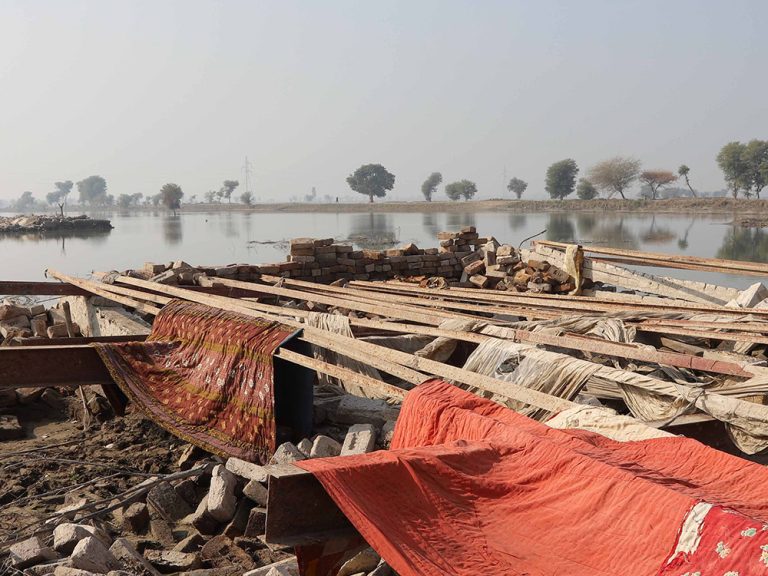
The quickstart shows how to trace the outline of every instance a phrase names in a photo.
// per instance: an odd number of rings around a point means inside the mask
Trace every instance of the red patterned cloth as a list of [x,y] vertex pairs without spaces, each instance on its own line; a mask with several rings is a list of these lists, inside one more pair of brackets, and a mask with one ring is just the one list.
[[156,318],[150,335],[146,341],[114,344],[95,344],[96,349],[121,390],[154,421],[176,435],[210,452],[224,456],[235,456],[249,461],[266,462],[275,449],[275,433],[273,375],[273,352],[296,331],[286,326],[190,302],[175,300],[162,309]]

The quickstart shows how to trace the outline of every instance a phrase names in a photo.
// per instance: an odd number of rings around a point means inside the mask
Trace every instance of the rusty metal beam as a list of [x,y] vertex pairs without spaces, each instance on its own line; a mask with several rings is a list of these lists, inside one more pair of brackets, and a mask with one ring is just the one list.
[[93,343],[110,343],[133,342],[141,342],[147,339],[147,335],[124,335],[120,336],[75,337],[63,339],[52,339],[45,337],[37,337],[23,338],[19,340],[21,346],[45,346],[70,345],[85,345]]
[[[8,281],[0,281],[0,295],[7,296],[21,295],[26,296],[92,296],[92,293],[71,284],[59,282]],[[245,290],[223,286],[204,287],[196,286],[187,286],[190,291],[236,298],[253,297],[253,293]]]
[[34,346],[4,347],[0,348],[0,389],[12,389],[30,387],[61,387],[74,388],[81,385],[113,385],[113,380],[94,348],[89,346],[67,345],[57,346]]
[[318,480],[310,473],[290,464],[268,466],[268,496],[265,539],[268,544],[287,546],[315,544],[354,535],[356,530],[326,492]]

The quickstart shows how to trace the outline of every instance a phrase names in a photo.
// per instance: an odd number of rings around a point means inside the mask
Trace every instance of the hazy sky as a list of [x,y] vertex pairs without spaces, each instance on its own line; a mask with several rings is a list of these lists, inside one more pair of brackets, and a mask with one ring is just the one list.
[[243,157],[252,160],[255,195],[280,200],[304,195],[315,185],[319,194],[350,195],[344,178],[362,163],[380,162],[397,176],[392,198],[417,198],[421,182],[433,170],[441,171],[446,182],[467,177],[477,182],[480,197],[500,197],[504,172],[530,182],[528,197],[544,197],[543,177],[549,163],[572,156],[584,172],[594,162],[618,154],[635,155],[649,168],[676,169],[681,162],[690,165],[693,184],[700,189],[719,189],[724,185],[714,157],[728,140],[768,139],[768,4],[765,0],[519,1],[227,1],[0,0],[0,197],[12,198],[29,189],[42,198],[55,181],[101,174],[107,179],[110,193],[155,193],[168,181],[180,183],[188,197],[218,187],[224,178],[243,179]]

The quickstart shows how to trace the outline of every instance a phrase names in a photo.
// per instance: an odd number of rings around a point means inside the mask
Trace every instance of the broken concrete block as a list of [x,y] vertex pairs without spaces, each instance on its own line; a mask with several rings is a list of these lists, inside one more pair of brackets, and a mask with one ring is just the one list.
[[[66,558],[34,565],[27,568],[23,571],[24,576],[49,576],[55,573],[55,570],[60,567],[64,567],[68,565],[68,558]],[[93,574],[87,572],[86,575]]]
[[35,337],[43,337],[47,338],[47,316],[43,314],[33,317],[30,323],[32,332]]
[[127,507],[123,512],[122,523],[124,529],[135,534],[141,533],[146,528],[149,521],[149,512],[146,504],[141,502],[136,502]]
[[162,482],[151,489],[147,495],[147,503],[155,508],[167,521],[172,522],[178,521],[192,513],[192,509],[186,501],[178,495],[178,494],[170,484],[166,482]]
[[307,458],[311,458],[312,441],[307,438],[303,438],[297,445],[297,449]]
[[299,572],[298,564],[296,558],[292,557],[266,566],[261,567],[245,573],[243,576],[265,576],[269,575],[271,571],[275,571],[269,576],[297,576]]
[[371,572],[370,572],[368,576],[394,576],[394,572],[388,564],[382,560],[376,568]]
[[199,554],[195,552],[182,552],[171,550],[147,550],[145,553],[146,558],[155,568],[164,573],[190,571],[201,567],[202,563]]
[[327,436],[322,435],[318,435],[313,442],[310,454],[310,458],[321,458],[338,456],[341,452],[342,446],[335,440]]
[[270,464],[284,464],[307,459],[292,442],[287,442],[280,445],[275,452],[270,461]]
[[72,567],[99,573],[102,574],[114,569],[120,569],[120,564],[103,543],[95,537],[89,536],[79,541],[70,555],[70,559]]
[[343,564],[339,570],[337,576],[351,576],[358,573],[362,573],[366,574],[376,569],[381,559],[379,555],[371,548],[367,548],[354,556]]
[[358,424],[350,427],[343,444],[341,451],[342,456],[367,453],[373,451],[375,444],[376,430],[372,424]]
[[[59,324],[54,324],[47,328],[47,334],[49,338],[64,338],[68,337],[68,331],[65,323],[61,323]],[[72,325],[73,334],[77,334],[80,333],[80,328],[75,322]]]
[[254,480],[252,480],[243,488],[243,494],[249,499],[259,505],[264,507],[267,503],[268,491],[261,483]]
[[194,532],[174,546],[173,550],[181,552],[194,552],[199,550],[205,542],[205,540],[198,532]]
[[181,470],[186,470],[191,469],[196,461],[204,457],[205,454],[203,450],[198,447],[188,443],[184,448],[178,460],[178,465]]
[[100,530],[92,526],[70,523],[64,523],[57,526],[53,532],[53,548],[59,553],[63,555],[70,555],[78,542],[83,539],[89,537],[94,537],[100,540],[106,546],[110,545],[111,541],[107,534]]
[[334,410],[329,410],[328,415],[328,419],[336,423],[352,425],[352,424],[365,423],[373,424],[378,427],[383,425],[388,420],[396,420],[399,414],[398,410],[391,407],[384,400],[366,398],[350,394],[346,394],[341,400]]
[[195,512],[182,521],[193,526],[202,534],[210,535],[216,533],[220,524],[208,511],[208,493],[202,499]]
[[741,291],[735,299],[730,302],[725,306],[739,308],[753,308],[768,298],[768,290],[762,283],[758,282]]
[[219,535],[214,537],[205,544],[201,550],[200,555],[204,562],[214,568],[218,568],[223,569],[237,563],[244,570],[249,570],[255,567],[255,563],[251,556],[241,548],[234,544],[233,540],[224,535]]
[[159,576],[159,572],[148,562],[146,558],[139,553],[131,542],[125,538],[117,538],[108,551],[120,562],[122,568],[130,571],[130,573],[140,576]]
[[234,457],[230,457],[226,463],[226,469],[237,476],[250,480],[254,480],[258,482],[266,482],[268,477],[266,469],[262,466]]
[[385,423],[382,427],[379,437],[380,444],[386,447],[389,447],[391,443],[394,436],[394,431],[396,422],[391,420]]
[[0,418],[0,441],[18,439],[24,437],[24,431],[15,415],[2,415]]
[[9,549],[9,558],[12,567],[20,570],[40,563],[57,559],[58,557],[55,551],[49,547],[44,545],[38,537],[33,537],[13,545]]
[[16,389],[16,395],[18,403],[25,405],[33,403],[39,400],[46,388],[38,387],[34,388],[26,387]]
[[246,529],[243,534],[247,537],[256,537],[262,534],[264,534],[266,525],[266,510],[263,508],[252,508],[249,512]]
[[217,465],[213,469],[207,503],[207,509],[211,516],[219,522],[227,522],[232,519],[236,508],[236,504],[235,489],[237,485],[237,477],[229,471],[222,465]]
[[2,304],[0,307],[0,321],[5,321],[20,317],[21,316],[27,317],[29,312],[27,308],[20,306],[12,304]]

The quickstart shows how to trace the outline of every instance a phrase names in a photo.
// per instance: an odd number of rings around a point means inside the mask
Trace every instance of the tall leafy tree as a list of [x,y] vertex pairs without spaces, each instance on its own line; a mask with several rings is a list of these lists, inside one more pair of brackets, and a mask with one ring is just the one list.
[[545,189],[553,199],[562,199],[571,194],[574,190],[577,175],[579,170],[575,161],[571,159],[566,159],[561,161],[554,163],[548,168],[546,175]]
[[253,197],[251,192],[250,191],[246,191],[241,194],[240,198],[243,204],[247,205],[248,206],[252,205]]
[[77,186],[79,194],[79,200],[81,204],[92,205],[103,205],[107,204],[107,182],[102,176],[94,175],[77,182]]
[[389,172],[381,164],[367,164],[360,167],[345,180],[353,191],[363,194],[369,197],[369,202],[373,202],[374,197],[384,197],[394,186],[395,176]]
[[456,201],[463,197],[465,200],[469,200],[477,194],[477,187],[475,183],[466,179],[462,179],[461,181],[454,182],[446,185],[445,192],[449,199]]
[[747,177],[752,191],[759,198],[762,190],[768,183],[768,141],[754,139],[745,145],[743,152],[744,156],[744,160],[747,166]]
[[231,197],[233,192],[239,185],[239,181],[231,180],[225,180],[222,185],[218,193],[219,198],[226,198],[228,201],[228,203],[231,203]]
[[737,198],[739,191],[743,191],[748,197],[751,193],[752,183],[750,177],[750,169],[746,157],[746,146],[739,142],[734,141],[727,144],[722,147],[716,159],[719,166],[724,175],[724,178],[733,198]]
[[169,209],[175,211],[180,208],[181,200],[183,196],[183,192],[180,186],[174,183],[167,183],[160,189],[160,202]]
[[437,188],[442,182],[443,178],[440,172],[433,172],[423,183],[421,187],[421,191],[424,196],[427,202],[431,202],[433,195],[437,192]]
[[590,169],[588,175],[589,180],[599,189],[607,192],[609,198],[618,193],[624,200],[626,197],[624,191],[632,185],[638,177],[640,172],[641,162],[637,159],[617,156],[599,163]]
[[659,170],[646,170],[640,173],[639,179],[650,188],[652,199],[657,199],[661,188],[677,180],[678,177],[671,171]]
[[55,185],[56,191],[46,194],[46,201],[51,205],[58,205],[62,217],[63,215],[67,197],[70,193],[74,184],[70,180],[55,182],[54,187]]
[[697,193],[692,187],[690,183],[689,176],[690,169],[687,165],[683,164],[678,168],[678,176],[684,178],[687,186],[689,189],[693,197],[697,197]]
[[35,204],[35,200],[33,196],[31,191],[24,191],[20,196],[14,203],[14,209],[19,212],[26,212],[34,208]]
[[512,177],[507,185],[507,189],[511,192],[515,194],[518,201],[529,185],[524,181],[516,177]]
[[596,188],[588,179],[584,178],[580,178],[577,186],[576,193],[579,199],[584,200],[592,200],[598,196],[598,192]]

